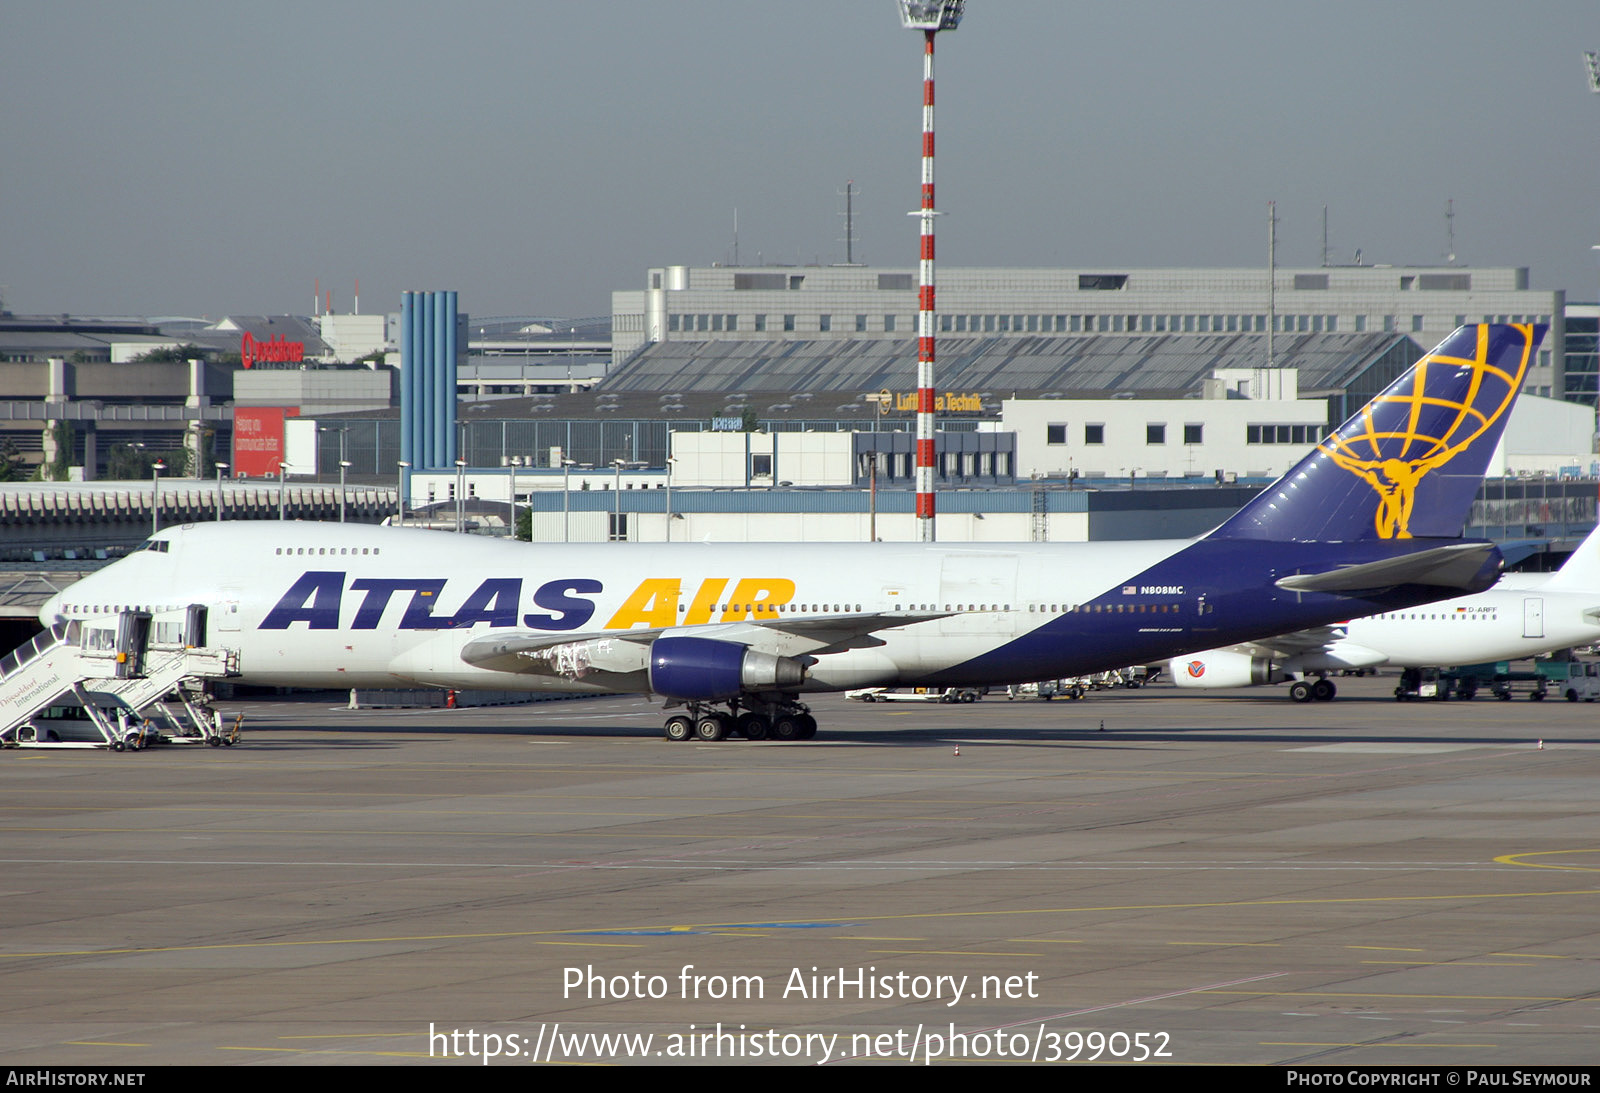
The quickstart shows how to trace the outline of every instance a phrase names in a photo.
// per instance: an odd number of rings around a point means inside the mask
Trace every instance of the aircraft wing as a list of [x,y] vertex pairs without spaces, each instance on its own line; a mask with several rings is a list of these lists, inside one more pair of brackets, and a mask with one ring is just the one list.
[[741,645],[782,656],[828,653],[885,644],[875,632],[947,616],[944,612],[873,612],[856,614],[794,618],[753,619],[682,627],[570,633],[563,634],[540,631],[504,631],[471,640],[461,650],[461,660],[480,668],[526,674],[569,675],[568,659],[581,658],[586,668],[622,672],[640,669],[644,650],[663,635],[698,637]]
[[1297,631],[1245,643],[1234,648],[1249,655],[1271,657],[1277,660],[1308,653],[1325,652],[1347,636],[1345,627],[1331,625]]
[[1320,573],[1292,575],[1276,580],[1276,586],[1288,591],[1333,593],[1383,588],[1407,584],[1415,584],[1458,589],[1472,589],[1476,578],[1495,556],[1496,546],[1487,542],[1465,542],[1431,549],[1380,561],[1348,566]]

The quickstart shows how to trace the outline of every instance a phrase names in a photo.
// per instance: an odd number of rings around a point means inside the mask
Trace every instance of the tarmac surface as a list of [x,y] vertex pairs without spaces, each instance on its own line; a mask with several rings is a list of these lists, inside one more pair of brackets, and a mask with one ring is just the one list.
[[633,697],[456,711],[348,710],[325,701],[222,703],[247,715],[240,747],[0,753],[6,838],[0,882],[0,1063],[93,1065],[469,1062],[627,1062],[1120,1061],[1325,1065],[1596,1064],[1600,1055],[1600,706],[1558,701],[1395,703],[1390,677],[1341,681],[1338,701],[1295,706],[1280,688],[1199,696],[1162,686],[1048,703],[991,697],[972,705],[864,705],[829,696],[812,704],[823,728],[812,743],[666,743],[659,708]]

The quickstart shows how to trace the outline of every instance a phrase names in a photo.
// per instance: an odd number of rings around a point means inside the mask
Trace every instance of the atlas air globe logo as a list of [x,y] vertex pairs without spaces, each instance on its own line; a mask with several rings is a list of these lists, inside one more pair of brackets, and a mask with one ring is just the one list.
[[1192,678],[1200,678],[1204,675],[1206,668],[1205,663],[1200,660],[1193,660],[1188,663],[1186,667],[1188,675]]
[[[1418,487],[1426,477],[1458,456],[1507,412],[1522,384],[1537,339],[1532,323],[1477,327],[1471,357],[1445,352],[1446,347],[1457,348],[1465,337],[1452,338],[1418,364],[1409,378],[1379,396],[1343,428],[1318,446],[1336,465],[1367,482],[1380,497],[1374,519],[1378,537],[1386,539],[1411,539],[1410,524]],[[1490,363],[1491,332],[1522,340],[1515,372]],[[1458,401],[1445,392],[1458,387],[1462,370],[1470,373],[1466,395]]]

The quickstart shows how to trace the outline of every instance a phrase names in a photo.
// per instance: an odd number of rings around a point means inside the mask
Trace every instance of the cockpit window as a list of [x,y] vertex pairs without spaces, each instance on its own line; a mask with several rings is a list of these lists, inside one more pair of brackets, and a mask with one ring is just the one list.
[[165,540],[146,539],[133,552],[146,551],[151,551],[163,553],[169,552],[170,548],[170,542]]

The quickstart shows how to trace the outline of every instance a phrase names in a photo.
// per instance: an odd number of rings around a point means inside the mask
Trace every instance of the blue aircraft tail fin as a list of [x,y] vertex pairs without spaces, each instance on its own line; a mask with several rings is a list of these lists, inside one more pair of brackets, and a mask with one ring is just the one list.
[[1323,441],[1307,457],[1210,535],[1214,538],[1342,541],[1459,536],[1546,326],[1530,324],[1485,324],[1461,327]]

